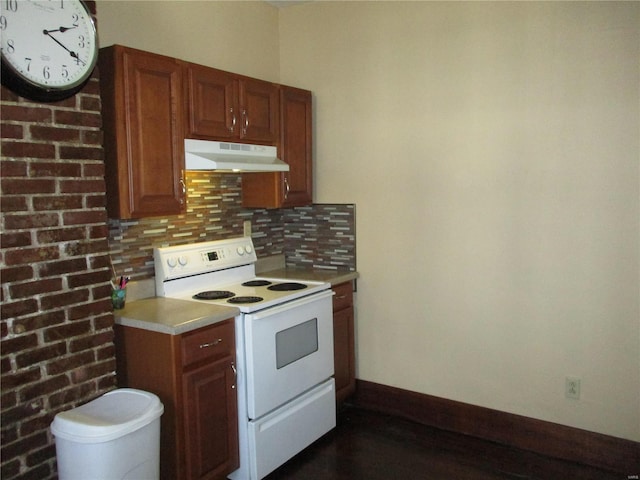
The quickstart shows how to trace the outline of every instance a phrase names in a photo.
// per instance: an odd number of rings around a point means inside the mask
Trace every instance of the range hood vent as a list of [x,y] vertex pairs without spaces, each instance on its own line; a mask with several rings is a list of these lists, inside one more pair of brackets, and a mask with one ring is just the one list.
[[277,158],[277,149],[273,146],[242,144],[225,142],[185,139],[185,170],[209,170],[221,172],[266,172],[289,171],[289,165]]

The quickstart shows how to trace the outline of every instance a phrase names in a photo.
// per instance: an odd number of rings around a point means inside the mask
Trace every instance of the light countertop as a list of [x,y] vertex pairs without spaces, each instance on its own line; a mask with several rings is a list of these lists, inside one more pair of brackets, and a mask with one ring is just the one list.
[[220,306],[197,302],[159,297],[153,297],[126,303],[124,309],[114,311],[115,323],[121,325],[175,335],[180,334],[216,323],[234,317],[239,313],[239,308]]
[[327,269],[291,267],[286,267],[277,269],[260,272],[260,276],[274,278],[279,278],[293,280],[303,280],[327,282],[333,286],[350,281],[354,280],[358,278],[358,273],[353,271],[339,271]]
[[[162,297],[151,297],[126,302],[124,309],[114,311],[115,323],[120,325],[154,331],[173,335],[177,335],[235,317],[240,312],[238,308],[230,306],[229,307]],[[333,286],[357,279],[359,273],[351,271],[339,271],[327,269],[285,267],[278,263],[267,264],[268,271],[260,271],[259,276],[295,280],[302,280],[328,282]]]

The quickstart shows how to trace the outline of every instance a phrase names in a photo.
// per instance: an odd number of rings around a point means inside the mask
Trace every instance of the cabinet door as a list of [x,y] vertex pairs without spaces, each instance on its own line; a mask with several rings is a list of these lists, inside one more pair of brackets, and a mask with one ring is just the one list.
[[238,81],[236,76],[230,73],[197,65],[189,64],[186,68],[187,84],[188,88],[187,101],[188,123],[187,130],[190,137],[199,138],[213,138],[221,140],[233,140],[239,138],[242,118],[238,103]]
[[336,388],[336,401],[340,403],[355,392],[355,340],[353,294],[353,287],[351,282],[346,282],[333,287],[335,294],[333,298],[334,353],[334,373]]
[[241,111],[240,138],[244,141],[270,144],[275,146],[279,130],[279,91],[276,85],[262,80],[244,78],[240,79],[240,93],[239,100]]
[[207,364],[184,373],[183,378],[184,412],[186,459],[186,478],[190,480],[222,478],[228,473],[236,469],[239,465],[237,419],[237,401],[235,385],[235,376],[232,366],[233,357],[229,356],[214,363]]
[[354,342],[354,321],[353,306],[333,313],[334,331],[334,373],[336,388],[336,398],[339,403],[349,396],[355,391],[355,365]]
[[171,58],[114,45],[101,54],[100,72],[104,106],[106,169],[108,210],[111,217],[122,218],[138,218],[161,215],[178,214],[184,212],[184,185],[182,175],[184,164],[183,106],[182,101],[183,81],[181,65]]
[[281,86],[280,101],[280,138],[278,144],[278,153],[281,159],[290,165],[290,172],[262,173],[245,173],[242,177],[243,199],[243,206],[249,208],[274,208],[310,205],[312,200],[312,95],[310,91],[285,86]]
[[312,92],[291,87],[281,87],[281,112],[282,126],[280,148],[280,154],[283,160],[289,164],[291,171],[282,173],[285,181],[283,207],[302,206],[312,204]]

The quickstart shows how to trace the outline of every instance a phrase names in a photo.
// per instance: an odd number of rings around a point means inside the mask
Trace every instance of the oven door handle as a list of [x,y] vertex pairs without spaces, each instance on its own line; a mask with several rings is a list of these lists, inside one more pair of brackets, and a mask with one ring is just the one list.
[[248,318],[252,320],[260,320],[294,308],[318,301],[318,300],[333,296],[334,294],[333,290],[328,289],[297,299],[293,300],[284,304],[265,309],[258,312],[245,314],[245,318]]

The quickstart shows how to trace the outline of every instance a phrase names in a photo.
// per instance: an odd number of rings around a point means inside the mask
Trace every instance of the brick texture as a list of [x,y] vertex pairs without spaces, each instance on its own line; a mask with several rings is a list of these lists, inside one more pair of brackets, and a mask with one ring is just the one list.
[[[99,80],[96,75],[77,96],[54,103],[35,103],[19,96],[3,87],[0,93],[0,126],[2,130],[0,169],[0,265],[2,305],[0,318],[1,332],[0,364],[2,368],[1,425],[2,440],[0,477],[4,480],[56,479],[55,446],[49,427],[55,414],[87,402],[115,387],[115,361],[113,343],[113,317],[110,301],[108,248],[99,88]],[[89,2],[90,7],[95,13],[95,2]]]

